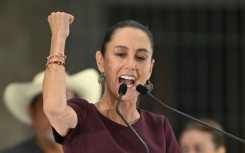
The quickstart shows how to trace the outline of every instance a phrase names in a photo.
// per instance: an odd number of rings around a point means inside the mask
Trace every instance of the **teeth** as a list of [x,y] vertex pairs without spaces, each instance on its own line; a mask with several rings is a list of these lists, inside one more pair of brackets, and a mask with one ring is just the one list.
[[135,78],[131,76],[121,76],[121,78],[128,80],[135,80]]

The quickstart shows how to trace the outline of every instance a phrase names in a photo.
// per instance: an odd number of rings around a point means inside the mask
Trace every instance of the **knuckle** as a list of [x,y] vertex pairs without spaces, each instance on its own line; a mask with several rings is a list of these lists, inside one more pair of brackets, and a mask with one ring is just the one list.
[[51,16],[56,14],[56,12],[52,12],[51,15]]

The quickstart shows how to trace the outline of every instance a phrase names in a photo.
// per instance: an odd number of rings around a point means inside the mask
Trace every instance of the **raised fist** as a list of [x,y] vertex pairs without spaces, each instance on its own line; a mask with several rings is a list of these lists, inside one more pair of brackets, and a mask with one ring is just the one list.
[[53,12],[48,16],[48,20],[51,31],[52,37],[61,38],[66,39],[68,37],[69,33],[70,26],[72,23],[74,19],[75,18],[71,15],[67,13],[63,12]]

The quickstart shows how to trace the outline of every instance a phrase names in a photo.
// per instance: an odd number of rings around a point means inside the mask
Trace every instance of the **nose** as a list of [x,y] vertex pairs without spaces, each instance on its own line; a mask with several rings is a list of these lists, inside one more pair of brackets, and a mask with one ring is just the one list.
[[126,61],[125,66],[126,64],[126,69],[128,69],[134,71],[136,70],[136,62],[134,58],[132,57],[128,57],[128,59]]

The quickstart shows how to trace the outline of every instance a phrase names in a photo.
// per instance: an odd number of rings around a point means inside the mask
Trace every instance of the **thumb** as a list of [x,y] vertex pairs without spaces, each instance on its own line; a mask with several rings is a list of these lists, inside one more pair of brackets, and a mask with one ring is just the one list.
[[69,24],[72,24],[74,20],[74,16],[70,15],[68,16]]

